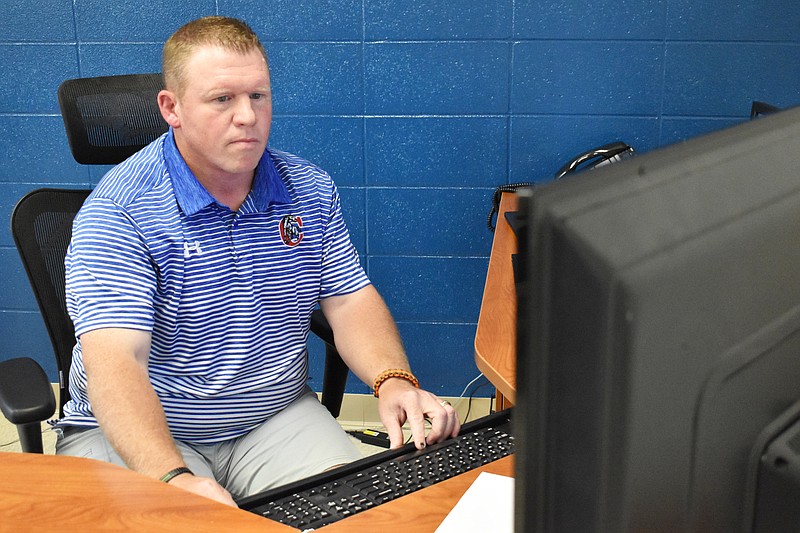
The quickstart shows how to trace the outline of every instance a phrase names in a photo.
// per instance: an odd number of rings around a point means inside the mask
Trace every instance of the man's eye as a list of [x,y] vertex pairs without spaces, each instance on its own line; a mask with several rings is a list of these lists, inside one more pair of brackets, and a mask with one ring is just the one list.
[[228,96],[220,96],[216,98],[215,97],[215,101],[222,103],[230,100],[230,97]]
[[264,98],[265,96],[265,94],[261,93],[252,93],[250,97],[254,100],[259,100]]

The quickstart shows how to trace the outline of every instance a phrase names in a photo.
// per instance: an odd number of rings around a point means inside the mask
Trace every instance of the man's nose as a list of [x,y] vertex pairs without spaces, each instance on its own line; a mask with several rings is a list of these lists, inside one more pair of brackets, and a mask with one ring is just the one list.
[[256,114],[252,102],[249,97],[244,98],[240,98],[236,105],[234,119],[235,123],[243,125],[249,125],[254,123],[256,119]]

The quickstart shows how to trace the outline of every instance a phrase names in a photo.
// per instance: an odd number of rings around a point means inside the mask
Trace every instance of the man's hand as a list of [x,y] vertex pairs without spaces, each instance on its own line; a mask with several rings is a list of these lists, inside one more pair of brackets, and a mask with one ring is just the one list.
[[189,474],[182,474],[169,481],[169,484],[233,507],[238,507],[228,491],[211,478],[196,476]]
[[[401,425],[408,421],[416,447],[422,450],[425,446],[459,435],[460,423],[454,408],[449,403],[443,402],[432,393],[416,388],[406,380],[399,378],[390,378],[381,385],[379,400],[379,414],[389,436],[391,449],[402,446],[404,438]],[[425,419],[431,421],[431,429],[426,438],[425,431]]]
[[[396,326],[385,303],[371,284],[355,292],[326,298],[320,301],[321,308],[333,330],[337,349],[347,365],[364,383],[373,384],[376,377],[386,369],[405,369],[409,367]],[[409,422],[414,440],[418,449],[457,435],[461,427],[454,409],[431,393],[418,389],[403,378],[390,378],[379,385],[379,414],[390,438],[390,446],[395,449],[403,444],[402,424]],[[432,425],[429,435],[425,437],[425,419],[430,420]]]

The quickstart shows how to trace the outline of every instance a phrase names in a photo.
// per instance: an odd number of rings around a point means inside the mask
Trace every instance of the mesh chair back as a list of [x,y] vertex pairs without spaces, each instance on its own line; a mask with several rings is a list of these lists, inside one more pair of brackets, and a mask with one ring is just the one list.
[[158,109],[157,94],[163,87],[162,74],[155,73],[72,79],[64,81],[58,89],[58,99],[70,147],[76,161],[82,164],[117,164],[144,147],[168,129]]
[[56,357],[59,375],[59,417],[63,415],[63,406],[69,398],[67,386],[72,350],[75,343],[74,328],[66,309],[64,260],[71,237],[73,219],[91,190],[39,189],[27,194],[18,202],[12,214],[11,224],[13,237],[46,326]]

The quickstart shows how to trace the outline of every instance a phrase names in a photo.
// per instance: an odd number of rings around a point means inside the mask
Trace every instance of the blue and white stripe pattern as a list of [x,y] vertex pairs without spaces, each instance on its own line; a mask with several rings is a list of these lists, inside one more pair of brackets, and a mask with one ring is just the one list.
[[[100,181],[75,220],[72,241],[66,258],[68,307],[78,336],[98,328],[129,328],[152,332],[149,376],[164,408],[174,438],[193,443],[212,443],[240,436],[286,406],[302,393],[307,379],[306,343],[309,331],[309,316],[321,298],[353,292],[369,284],[343,222],[336,187],[325,172],[298,157],[269,149],[259,163],[252,190],[237,213],[217,203],[200,184],[179,156],[171,131],[111,171]],[[79,341],[74,350],[70,381],[71,400],[66,406],[62,425],[97,426],[86,394],[86,378]],[[286,242],[279,227],[287,215],[302,232],[302,239]]]

